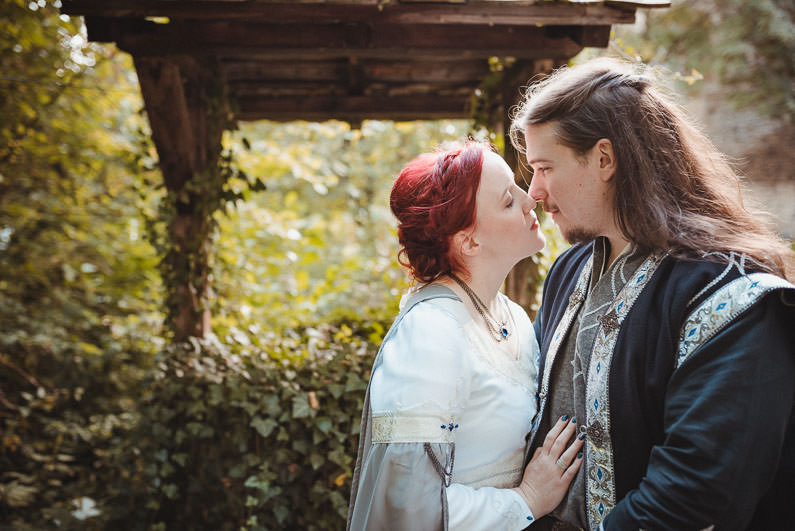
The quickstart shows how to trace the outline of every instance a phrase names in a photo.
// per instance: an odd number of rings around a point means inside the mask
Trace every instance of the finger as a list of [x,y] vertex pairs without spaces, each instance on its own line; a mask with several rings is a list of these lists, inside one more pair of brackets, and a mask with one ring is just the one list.
[[560,461],[567,464],[571,464],[578,453],[582,448],[584,443],[585,435],[583,432],[574,439],[574,440],[565,450],[560,457]]
[[558,421],[550,430],[547,434],[544,440],[543,446],[548,449],[567,425],[569,423],[569,419],[568,415],[563,415]]
[[577,455],[571,464],[563,474],[561,479],[570,482],[576,475],[578,471],[584,460],[583,457],[583,452],[579,451]]
[[568,423],[556,438],[549,449],[550,455],[557,458],[561,455],[571,439],[575,434],[577,425],[575,420],[569,423]]

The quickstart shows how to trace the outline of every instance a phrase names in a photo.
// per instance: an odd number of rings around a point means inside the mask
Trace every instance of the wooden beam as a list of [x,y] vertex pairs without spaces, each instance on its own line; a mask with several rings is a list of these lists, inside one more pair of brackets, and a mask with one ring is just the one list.
[[636,8],[667,8],[671,6],[671,2],[667,0],[607,0],[603,3],[608,6],[612,6],[635,9]]
[[231,83],[241,80],[269,81],[282,80],[309,81],[330,81],[341,79],[345,74],[347,66],[347,60],[332,60],[326,61],[310,60],[297,63],[293,61],[275,60],[242,60],[230,59],[222,62],[221,67],[225,74],[226,79]]
[[265,99],[258,97],[244,97],[237,100],[236,118],[240,120],[252,120],[267,119],[277,121],[291,121],[296,120],[323,121],[332,119],[357,122],[366,119],[383,119],[404,121],[409,120],[454,118],[465,119],[470,117],[468,106],[470,97],[460,95],[454,96],[439,94],[426,94],[388,97],[323,95],[311,97],[293,96],[284,96]]
[[124,18],[166,17],[173,19],[214,20],[238,20],[277,23],[312,23],[367,22],[408,24],[501,25],[602,25],[632,23],[634,19],[633,3],[615,1],[582,3],[521,1],[473,2],[459,3],[453,6],[428,3],[398,3],[304,2],[231,1],[206,0],[202,1],[146,0],[63,0],[62,13],[73,15]]
[[[580,35],[566,36],[567,29],[518,26],[452,26],[377,24],[348,24],[294,25],[223,21],[217,22],[177,22],[165,25],[149,24],[142,27],[139,21],[104,19],[105,31],[121,48],[137,56],[194,54],[219,56],[227,58],[254,57],[277,59],[324,59],[346,57],[373,57],[399,59],[409,57],[432,57],[469,58],[497,56],[512,56],[523,59],[570,58],[583,47],[573,40]],[[235,36],[234,43],[230,42],[230,34]]]
[[309,65],[288,61],[249,62],[235,61],[233,66],[223,65],[230,92],[238,96],[260,94],[264,96],[288,93],[292,91],[305,94],[334,93],[340,94],[417,93],[462,89],[472,92],[489,72],[488,62],[482,59],[471,61],[453,61],[449,62],[421,61],[416,62],[396,61],[381,62],[369,60],[359,62],[356,68],[358,89],[353,90],[347,65],[339,60],[326,63],[316,61]]
[[[572,38],[548,39],[547,47],[518,47],[523,43],[516,43],[515,47],[472,50],[471,49],[439,48],[339,49],[313,48],[293,49],[241,48],[229,46],[214,46],[202,51],[201,55],[216,57],[224,61],[232,59],[266,61],[279,60],[304,61],[316,59],[334,60],[355,57],[362,59],[375,59],[391,61],[407,57],[423,61],[435,61],[439,62],[467,60],[486,60],[491,57],[512,57],[520,59],[542,59],[546,58],[569,59],[581,51],[583,47]],[[135,51],[119,47],[125,51],[143,56],[159,56],[154,46]]]
[[[366,79],[371,82],[412,83],[420,82],[450,84],[476,82],[489,72],[488,62],[482,59],[437,61],[429,60],[385,60],[363,59],[359,63]],[[283,81],[332,82],[345,78],[348,61],[340,59],[324,61],[315,60],[298,63],[294,61],[264,60],[239,60],[231,59],[223,62],[221,66],[227,80],[233,84],[237,82],[279,82]]]
[[333,83],[325,82],[297,82],[261,83],[253,81],[230,83],[229,92],[237,97],[259,95],[263,97],[271,97],[294,94],[300,96],[329,95],[382,95],[386,96],[415,94],[420,95],[440,93],[465,92],[470,95],[478,87],[478,82],[474,81],[464,84],[449,83],[445,84],[437,83],[409,83],[395,84],[362,82],[355,85],[346,80],[340,80]]
[[198,140],[195,136],[184,91],[179,62],[160,58],[145,58],[133,57],[142,93],[147,110],[153,139],[159,154],[161,169],[168,189],[179,189],[191,176],[196,168],[195,145]]

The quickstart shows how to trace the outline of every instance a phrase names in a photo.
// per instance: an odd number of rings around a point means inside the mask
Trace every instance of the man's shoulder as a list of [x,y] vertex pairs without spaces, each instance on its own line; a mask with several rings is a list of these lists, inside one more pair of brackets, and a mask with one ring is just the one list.
[[[795,286],[783,278],[767,272],[759,271],[747,271],[730,263],[688,301],[686,315],[680,329],[680,333],[676,364],[678,368],[707,343],[734,323],[742,321],[744,325],[736,329],[746,332],[760,326],[768,330],[771,324],[788,322],[795,313]],[[705,270],[691,265],[683,267],[700,272]],[[795,335],[790,332],[790,340],[795,339]]]
[[681,291],[693,291],[694,295],[699,291],[706,288],[709,293],[713,290],[706,287],[716,288],[742,275],[744,271],[733,264],[704,259],[686,259],[667,256],[659,271],[661,281],[670,289]]
[[[724,260],[717,260],[710,257],[696,258],[679,258],[668,256],[664,261],[658,272],[660,287],[665,291],[677,292],[679,296],[674,298],[681,301],[683,297],[687,300],[686,306],[691,309],[708,299],[721,290],[725,290],[730,285],[751,284],[758,280],[754,286],[770,284],[777,288],[786,287],[786,281],[782,284],[779,277],[750,267],[746,267],[741,257]],[[753,276],[754,280],[746,280]]]
[[[641,307],[653,310],[658,315],[666,316],[667,320],[680,335],[681,347],[690,345],[679,358],[684,359],[693,350],[707,339],[738,319],[754,318],[750,309],[766,299],[778,308],[774,313],[782,311],[790,313],[792,304],[795,299],[795,288],[785,280],[775,275],[746,267],[742,259],[730,259],[724,262],[710,259],[684,259],[668,256],[660,266]],[[772,298],[768,296],[781,291],[788,292]]]

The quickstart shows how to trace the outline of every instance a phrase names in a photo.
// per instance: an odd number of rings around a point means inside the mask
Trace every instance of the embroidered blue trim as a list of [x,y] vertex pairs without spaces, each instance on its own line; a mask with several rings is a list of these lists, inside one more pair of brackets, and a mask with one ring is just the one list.
[[734,280],[723,286],[700,304],[688,317],[681,331],[676,363],[678,369],[697,349],[715,336],[722,329],[766,294],[776,289],[795,289],[794,285],[779,277],[766,273],[753,273]]

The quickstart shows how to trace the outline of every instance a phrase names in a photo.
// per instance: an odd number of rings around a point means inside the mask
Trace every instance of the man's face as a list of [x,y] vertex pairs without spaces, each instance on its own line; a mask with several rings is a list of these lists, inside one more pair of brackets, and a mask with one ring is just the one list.
[[549,213],[565,238],[571,243],[589,241],[600,235],[606,235],[612,226],[612,196],[609,182],[612,172],[605,171],[598,143],[580,158],[574,150],[559,143],[555,134],[555,122],[536,125],[529,125],[525,132],[527,163],[535,170],[528,193],[535,200],[543,203],[544,212]]

